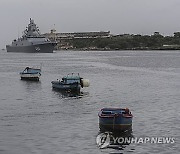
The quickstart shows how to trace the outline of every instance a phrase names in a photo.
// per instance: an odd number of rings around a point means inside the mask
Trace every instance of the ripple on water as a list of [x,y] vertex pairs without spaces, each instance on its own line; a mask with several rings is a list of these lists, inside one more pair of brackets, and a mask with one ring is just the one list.
[[[115,51],[90,51],[86,52],[78,51],[57,51],[56,53],[50,54],[30,54],[0,53],[0,77],[4,80],[0,84],[0,153],[7,154],[55,153],[129,153],[177,153],[180,151],[179,146],[179,109],[179,102],[180,98],[179,91],[180,84],[179,80],[180,52],[166,51],[168,52],[142,51],[123,51],[119,52]],[[98,111],[104,107],[129,107],[133,114],[133,133],[134,137],[155,137],[164,136],[177,138],[175,144],[132,144],[115,148],[98,149],[95,140],[99,132],[98,123]],[[82,93],[77,96],[66,94],[52,90],[51,81],[55,79],[60,78],[71,72],[77,72],[85,78],[89,79],[91,83],[90,87],[82,89]],[[43,64],[42,71],[42,75],[39,82],[29,82],[20,80],[18,73],[27,66],[38,66],[42,62]]]

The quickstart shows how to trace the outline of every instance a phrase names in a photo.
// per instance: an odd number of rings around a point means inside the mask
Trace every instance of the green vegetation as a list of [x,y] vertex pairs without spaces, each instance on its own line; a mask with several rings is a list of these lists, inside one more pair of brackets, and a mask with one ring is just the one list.
[[180,49],[180,32],[178,32],[174,33],[174,36],[163,36],[157,32],[155,32],[154,35],[133,35],[127,34],[112,36],[105,38],[74,38],[70,40],[67,40],[67,42],[72,48],[70,49],[94,50],[100,50],[98,49],[105,50],[163,50]]

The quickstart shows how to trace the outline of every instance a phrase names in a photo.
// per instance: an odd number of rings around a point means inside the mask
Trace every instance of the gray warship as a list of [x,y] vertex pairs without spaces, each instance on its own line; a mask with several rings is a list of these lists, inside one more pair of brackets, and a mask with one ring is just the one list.
[[41,35],[39,30],[38,28],[32,19],[30,17],[30,22],[26,28],[27,29],[23,32],[23,36],[20,38],[14,40],[11,45],[6,45],[7,52],[16,52],[33,53],[52,53],[54,49],[54,47],[58,44],[54,41],[51,41],[47,38]]

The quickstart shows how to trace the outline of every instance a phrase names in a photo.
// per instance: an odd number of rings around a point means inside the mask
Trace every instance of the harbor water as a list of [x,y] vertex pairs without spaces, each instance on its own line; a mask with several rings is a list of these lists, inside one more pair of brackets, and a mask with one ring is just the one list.
[[[180,51],[57,51],[53,53],[9,53],[1,50],[0,55],[0,154],[96,154],[121,153],[150,154],[154,153],[163,154],[175,154],[180,152],[180,76]],[[96,143],[96,138],[99,133],[98,118],[98,113],[100,109],[105,107],[128,107],[133,115],[133,120],[132,135],[138,138],[151,137],[159,137],[173,138],[173,143],[133,143],[115,148],[108,148],[100,149]],[[90,87],[81,89],[81,95],[75,96],[61,93],[52,89],[51,81],[59,79],[71,72],[78,73],[83,77],[90,80]],[[26,66],[39,66],[42,65],[42,74],[39,82],[22,81],[19,74]]]

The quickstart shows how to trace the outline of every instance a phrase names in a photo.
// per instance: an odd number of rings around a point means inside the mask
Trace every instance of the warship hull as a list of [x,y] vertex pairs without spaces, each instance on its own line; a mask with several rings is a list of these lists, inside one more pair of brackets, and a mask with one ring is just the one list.
[[53,53],[54,47],[56,44],[57,43],[43,43],[45,44],[40,44],[25,46],[14,46],[8,45],[6,46],[7,52],[12,52],[27,53]]

